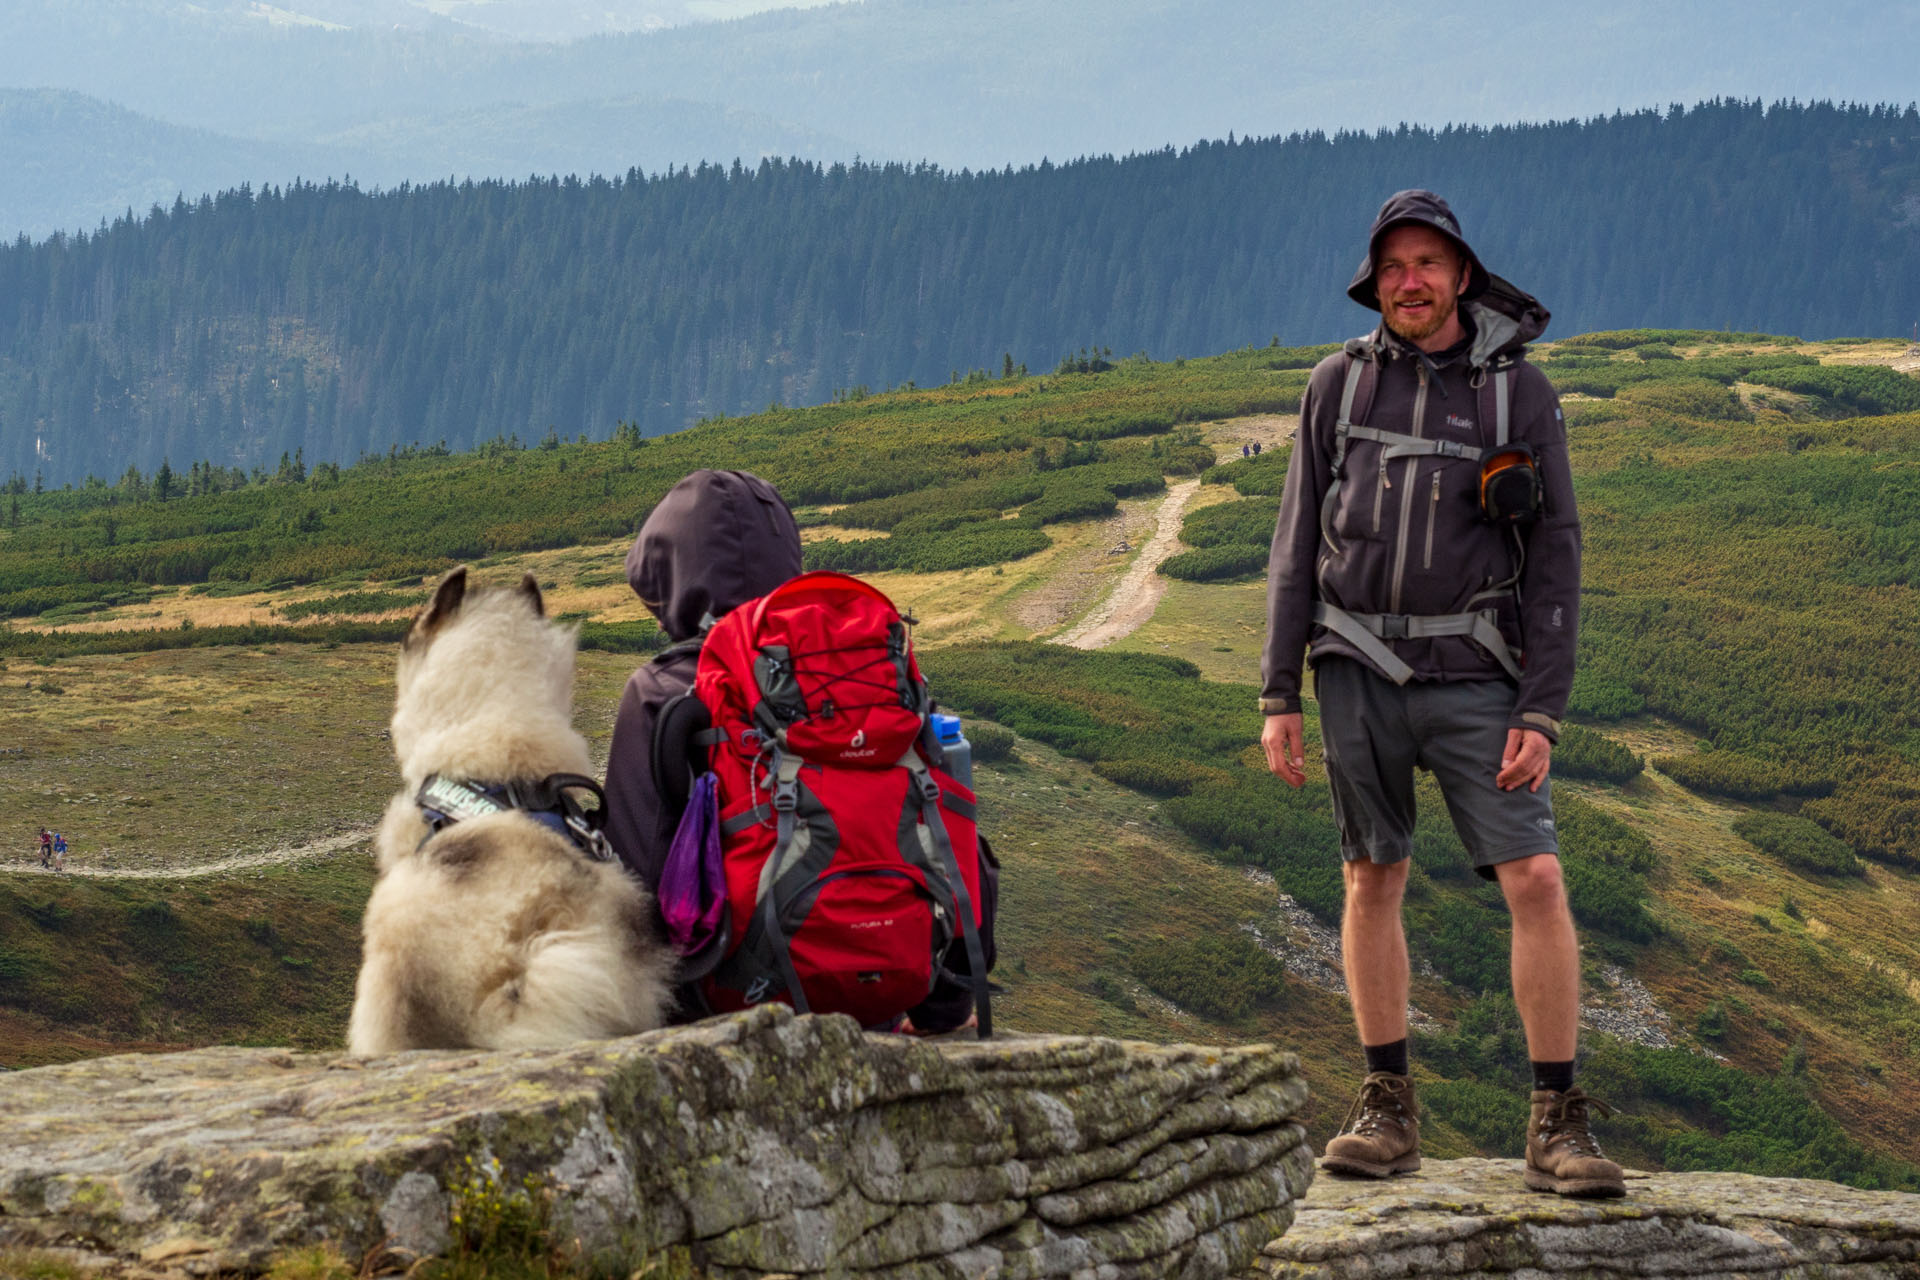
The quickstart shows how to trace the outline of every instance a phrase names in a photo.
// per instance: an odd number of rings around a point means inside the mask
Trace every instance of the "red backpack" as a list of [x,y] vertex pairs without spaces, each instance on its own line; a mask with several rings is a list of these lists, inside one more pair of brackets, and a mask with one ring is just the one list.
[[981,1038],[991,1033],[981,929],[981,865],[973,793],[941,769],[937,743],[926,731],[931,702],[913,654],[907,623],[884,594],[856,577],[813,571],[733,610],[705,635],[692,694],[711,719],[711,729],[697,735],[715,777],[726,902],[719,964],[698,980],[703,997],[717,1013],[779,999],[802,1011],[847,1013],[869,1028],[888,1025],[927,998],[956,933],[964,939]]

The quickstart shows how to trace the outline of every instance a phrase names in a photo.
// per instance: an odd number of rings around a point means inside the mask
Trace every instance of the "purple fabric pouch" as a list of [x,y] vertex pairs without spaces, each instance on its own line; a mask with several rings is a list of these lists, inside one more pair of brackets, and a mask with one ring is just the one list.
[[710,971],[724,955],[726,946],[727,885],[723,867],[716,776],[708,771],[694,782],[685,811],[673,837],[656,892],[669,938],[685,962],[680,980],[686,981]]

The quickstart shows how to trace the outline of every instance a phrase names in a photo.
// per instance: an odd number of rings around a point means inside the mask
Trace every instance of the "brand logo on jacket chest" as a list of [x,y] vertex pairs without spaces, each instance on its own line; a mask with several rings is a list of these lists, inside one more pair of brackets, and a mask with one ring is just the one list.
[[1472,431],[1476,425],[1473,420],[1457,413],[1448,413],[1445,419],[1446,425],[1459,430]]

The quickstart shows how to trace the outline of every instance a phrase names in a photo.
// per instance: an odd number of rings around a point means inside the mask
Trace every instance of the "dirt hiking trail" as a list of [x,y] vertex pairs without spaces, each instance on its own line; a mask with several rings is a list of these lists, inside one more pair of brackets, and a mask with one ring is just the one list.
[[369,826],[303,844],[284,846],[262,851],[233,854],[200,864],[159,867],[103,867],[76,865],[70,860],[64,874],[41,868],[36,857],[29,862],[0,865],[0,874],[44,876],[53,879],[68,877],[93,879],[166,880],[190,879],[320,860],[372,839],[375,828]]
[[1172,486],[1158,509],[1156,531],[1112,591],[1079,622],[1053,639],[1054,643],[1087,650],[1100,649],[1126,636],[1151,619],[1166,588],[1166,580],[1156,572],[1175,551],[1187,506],[1202,482],[1195,477]]

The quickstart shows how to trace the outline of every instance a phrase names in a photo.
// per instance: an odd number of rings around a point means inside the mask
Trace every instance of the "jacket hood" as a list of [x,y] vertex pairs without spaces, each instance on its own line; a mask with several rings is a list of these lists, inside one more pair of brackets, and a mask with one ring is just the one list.
[[1551,314],[1537,299],[1500,277],[1489,275],[1487,289],[1475,299],[1460,304],[1471,317],[1476,331],[1467,358],[1472,367],[1485,367],[1498,356],[1517,351],[1540,336],[1550,323]]
[[786,503],[769,483],[751,473],[700,469],[676,484],[647,516],[625,561],[628,582],[674,642],[698,636],[707,617],[717,620],[736,606],[765,594],[802,571],[802,554],[798,527]]

